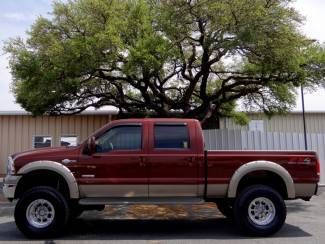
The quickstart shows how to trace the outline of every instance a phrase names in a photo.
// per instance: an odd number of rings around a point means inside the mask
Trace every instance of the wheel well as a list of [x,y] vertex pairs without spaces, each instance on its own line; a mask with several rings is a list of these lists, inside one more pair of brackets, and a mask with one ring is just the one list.
[[286,185],[282,177],[275,173],[270,171],[264,170],[260,171],[256,171],[249,173],[242,178],[239,183],[237,189],[236,195],[237,195],[245,188],[251,185],[258,184],[265,185],[270,187],[279,192],[279,193],[284,199],[288,199],[288,195]]
[[21,195],[29,189],[36,186],[47,186],[52,187],[58,190],[64,197],[68,199],[70,196],[69,188],[67,183],[63,177],[59,174],[55,172],[48,170],[37,170],[26,174],[20,179],[17,188],[15,192],[15,199],[21,197]]

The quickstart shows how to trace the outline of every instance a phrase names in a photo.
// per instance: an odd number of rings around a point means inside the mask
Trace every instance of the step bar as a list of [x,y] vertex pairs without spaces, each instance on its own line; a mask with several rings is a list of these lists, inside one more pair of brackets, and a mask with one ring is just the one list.
[[179,198],[150,198],[152,199],[144,198],[106,198],[102,197],[104,198],[84,198],[79,200],[79,204],[82,205],[112,205],[127,204],[125,205],[134,204],[152,204],[156,205],[163,204],[202,204],[205,202],[204,199],[200,198],[189,197],[183,198],[185,197]]

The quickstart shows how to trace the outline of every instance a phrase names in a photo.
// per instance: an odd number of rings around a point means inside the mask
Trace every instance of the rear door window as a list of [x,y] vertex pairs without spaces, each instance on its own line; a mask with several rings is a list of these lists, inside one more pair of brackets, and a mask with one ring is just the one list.
[[190,147],[190,140],[189,135],[188,128],[186,124],[158,124],[154,125],[154,148],[157,149],[189,149]]

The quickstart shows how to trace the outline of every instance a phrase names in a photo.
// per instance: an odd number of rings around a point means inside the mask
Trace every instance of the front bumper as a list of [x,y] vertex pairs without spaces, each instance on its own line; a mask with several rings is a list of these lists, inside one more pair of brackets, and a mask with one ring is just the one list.
[[19,181],[22,176],[7,175],[4,180],[3,185],[3,194],[5,198],[9,199],[13,199],[15,195],[16,188]]
[[323,193],[324,191],[325,193],[325,184],[319,184],[321,183],[317,184],[317,188],[316,193],[317,196]]

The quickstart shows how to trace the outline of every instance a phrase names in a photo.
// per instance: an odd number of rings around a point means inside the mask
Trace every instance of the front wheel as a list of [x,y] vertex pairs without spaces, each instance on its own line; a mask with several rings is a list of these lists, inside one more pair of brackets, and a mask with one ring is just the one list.
[[234,218],[238,228],[244,233],[249,235],[258,236],[268,236],[273,234],[280,230],[284,223],[286,218],[286,207],[283,199],[281,195],[276,191],[272,188],[262,185],[254,185],[248,187],[241,192],[238,197],[235,201],[234,208]]
[[69,216],[69,209],[66,199],[54,188],[42,186],[44,187],[35,187],[27,191],[19,200],[16,205],[14,214],[16,225],[23,234],[31,238],[45,238],[55,236],[61,232],[67,223]]

